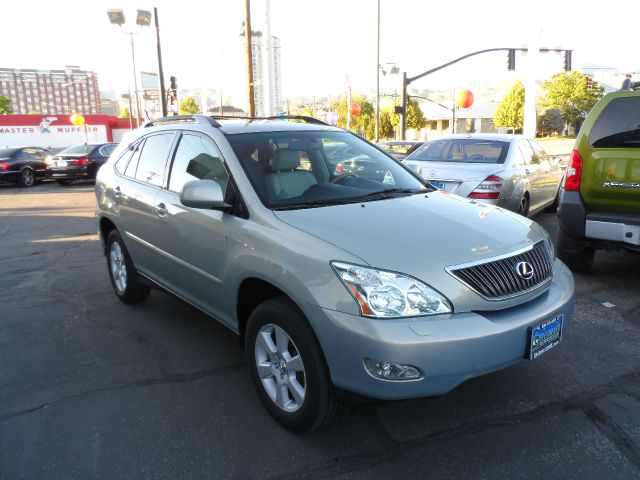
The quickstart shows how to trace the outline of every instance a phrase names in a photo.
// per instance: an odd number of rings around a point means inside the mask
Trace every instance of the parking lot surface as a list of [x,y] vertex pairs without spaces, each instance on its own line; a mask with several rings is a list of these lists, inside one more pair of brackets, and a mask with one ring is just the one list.
[[[112,292],[96,230],[93,185],[80,183],[67,188],[45,183],[29,189],[0,185],[0,403],[0,479],[145,478],[321,478],[362,479],[415,478],[640,479],[640,256],[624,252],[598,252],[592,273],[576,275],[576,307],[573,322],[566,327],[562,344],[537,359],[488,376],[472,379],[443,397],[349,406],[335,424],[316,434],[297,436],[279,427],[261,406],[249,378],[243,351],[235,335],[200,312],[162,292],[154,291],[146,302],[134,308],[120,303]],[[534,218],[555,236],[557,221],[551,213]]]

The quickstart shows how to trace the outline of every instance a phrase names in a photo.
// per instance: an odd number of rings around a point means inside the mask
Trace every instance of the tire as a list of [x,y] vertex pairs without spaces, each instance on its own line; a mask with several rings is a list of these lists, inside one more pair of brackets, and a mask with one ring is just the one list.
[[132,261],[117,230],[112,230],[107,237],[106,248],[107,266],[110,280],[115,293],[122,302],[128,304],[138,303],[146,299],[150,292],[150,288],[140,283]]
[[69,186],[72,184],[73,180],[67,179],[63,179],[65,180],[57,180],[57,183],[63,186]]
[[585,245],[579,241],[567,235],[561,229],[558,234],[557,247],[557,255],[571,270],[579,272],[588,272],[592,266],[595,254],[595,249]]
[[19,183],[20,187],[26,188],[34,186],[36,182],[35,179],[35,173],[29,168],[24,168],[20,173],[19,179]]
[[297,307],[288,300],[282,297],[268,300],[256,307],[249,317],[246,333],[246,351],[251,377],[261,402],[276,421],[286,428],[297,433],[309,432],[326,426],[338,416],[339,406],[334,397],[333,388],[321,349],[310,326]]
[[529,213],[530,203],[529,195],[526,193],[522,195],[518,209],[518,213],[523,216],[527,217]]

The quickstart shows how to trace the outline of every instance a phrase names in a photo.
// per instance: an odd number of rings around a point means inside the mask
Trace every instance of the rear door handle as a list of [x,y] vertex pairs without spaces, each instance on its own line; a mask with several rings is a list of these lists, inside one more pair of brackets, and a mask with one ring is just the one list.
[[165,204],[164,203],[160,203],[154,207],[157,215],[161,217],[163,217],[167,215],[168,213],[168,211]]

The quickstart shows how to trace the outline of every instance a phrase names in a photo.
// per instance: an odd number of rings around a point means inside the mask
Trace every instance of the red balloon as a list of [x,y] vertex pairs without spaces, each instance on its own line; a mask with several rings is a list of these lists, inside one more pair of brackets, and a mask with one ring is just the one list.
[[457,92],[455,98],[455,102],[458,107],[463,108],[469,108],[473,104],[474,100],[474,96],[470,90],[463,89]]
[[359,115],[361,111],[361,107],[359,104],[353,103],[350,106],[350,112],[351,116],[355,116]]

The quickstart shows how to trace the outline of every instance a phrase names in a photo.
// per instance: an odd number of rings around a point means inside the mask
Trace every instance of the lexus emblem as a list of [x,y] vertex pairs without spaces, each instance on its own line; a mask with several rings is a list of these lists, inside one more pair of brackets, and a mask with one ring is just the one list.
[[521,279],[527,280],[531,279],[534,275],[534,270],[532,265],[527,262],[522,261],[516,264],[515,268],[516,272]]

